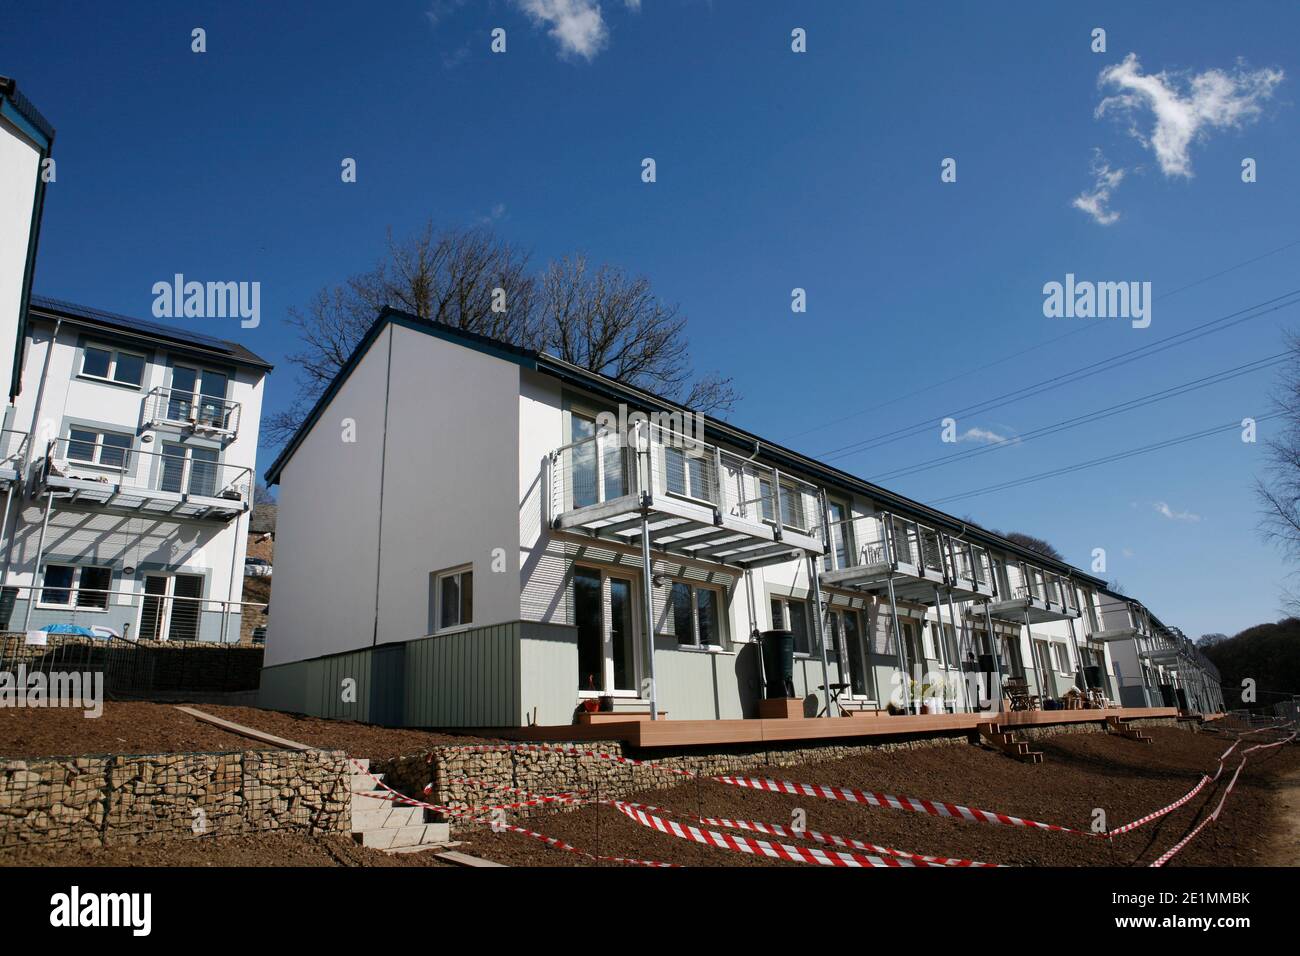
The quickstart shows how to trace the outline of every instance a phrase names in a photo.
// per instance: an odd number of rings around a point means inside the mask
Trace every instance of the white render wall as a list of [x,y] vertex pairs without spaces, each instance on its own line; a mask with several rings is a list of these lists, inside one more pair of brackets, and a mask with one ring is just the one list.
[[15,360],[22,360],[15,354],[20,319],[22,289],[29,252],[29,243],[36,186],[39,174],[40,149],[5,118],[0,118],[0,376],[6,396]]
[[[274,599],[267,637],[266,666],[423,637],[429,633],[431,573],[471,564],[474,571],[474,627],[519,620],[518,534],[519,368],[514,363],[390,323],[366,352],[284,468],[280,481]],[[343,441],[347,418],[355,424],[355,442]]]

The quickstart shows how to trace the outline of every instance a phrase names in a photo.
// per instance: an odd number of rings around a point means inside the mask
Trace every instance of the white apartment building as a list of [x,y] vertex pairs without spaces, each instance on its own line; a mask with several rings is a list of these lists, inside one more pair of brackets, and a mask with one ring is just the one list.
[[1056,700],[1086,678],[1113,701],[1120,697],[1111,652],[1103,633],[1104,581],[722,422],[696,423],[685,408],[553,358],[386,310],[266,476],[280,486],[276,589],[262,684],[262,704],[300,712],[416,726],[497,727],[568,724],[588,700],[619,712],[707,720],[755,717],[769,682],[757,639],[762,631],[787,628],[795,637],[794,696],[809,716],[901,703],[957,712],[999,707],[1004,683],[1021,682],[1037,697]]
[[0,479],[5,482],[0,587],[0,629],[27,631],[64,623],[139,639],[238,641],[246,534],[253,498],[257,444],[266,362],[240,345],[193,331],[33,296],[27,317],[21,394],[4,410]]

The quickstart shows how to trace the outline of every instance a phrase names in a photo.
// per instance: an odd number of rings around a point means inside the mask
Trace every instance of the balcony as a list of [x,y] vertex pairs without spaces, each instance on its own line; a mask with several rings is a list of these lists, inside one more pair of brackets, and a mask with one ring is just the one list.
[[251,468],[220,463],[214,450],[190,447],[183,453],[146,451],[66,438],[50,441],[40,474],[42,488],[60,502],[133,514],[227,522],[237,518],[250,507],[253,481]]
[[831,569],[823,573],[822,582],[827,585],[857,589],[877,594],[887,591],[892,576],[895,596],[901,600],[933,603],[935,588],[948,587],[949,579],[945,554],[945,537],[934,529],[887,513],[878,513],[834,523],[831,528],[832,542]]
[[[1016,586],[1008,599],[994,602],[989,608],[989,613],[995,618],[1019,624],[1036,624],[1077,619],[1082,615],[1080,609],[1073,606],[1077,601],[1068,597],[1071,590],[1059,576],[1046,574],[1037,568],[1024,567],[1021,576],[1026,583]],[[1094,635],[1094,639],[1102,639],[1100,635]]]
[[143,428],[170,427],[197,435],[231,440],[237,436],[240,416],[240,404],[220,398],[179,390],[158,387],[151,390],[144,398]]
[[992,598],[997,594],[990,554],[984,548],[949,536],[947,540],[948,550],[948,586],[955,600],[964,601]]
[[631,546],[639,546],[642,511],[648,512],[651,547],[685,557],[743,567],[757,567],[824,552],[822,498],[815,486],[702,441],[644,422],[626,440],[615,432],[602,432],[554,450],[546,459],[547,521],[554,530],[580,533]]
[[0,431],[0,482],[16,482],[22,480],[28,445],[28,435],[24,432],[5,429]]

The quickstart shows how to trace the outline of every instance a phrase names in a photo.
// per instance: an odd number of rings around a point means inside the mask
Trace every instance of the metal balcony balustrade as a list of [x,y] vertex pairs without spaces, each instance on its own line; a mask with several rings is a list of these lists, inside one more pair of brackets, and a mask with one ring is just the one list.
[[856,588],[873,593],[883,593],[888,590],[887,579],[893,577],[895,596],[900,599],[933,603],[936,586],[951,591],[955,600],[967,600],[980,596],[990,597],[996,592],[990,557],[985,549],[946,535],[934,528],[896,515],[881,512],[844,519],[830,524],[831,555],[821,579],[828,585]]
[[221,398],[183,390],[156,387],[144,396],[143,427],[171,426],[198,434],[210,434],[217,437],[234,438],[238,432],[241,408],[240,403]]
[[251,468],[220,463],[214,450],[187,445],[183,451],[154,452],[103,443],[99,435],[94,441],[65,438],[50,441],[39,473],[42,489],[64,503],[166,517],[227,521],[236,518],[250,507],[253,481]]
[[638,544],[642,512],[649,513],[652,547],[688,557],[751,568],[824,552],[823,499],[817,486],[718,447],[650,423],[641,423],[625,438],[613,431],[603,431],[556,449],[547,456],[545,481],[549,525],[556,530],[584,533],[629,545]]
[[5,429],[0,431],[0,481],[14,482],[22,479],[25,466],[29,437],[26,432]]
[[1011,593],[991,605],[989,611],[993,617],[1022,624],[1036,624],[1077,619],[1082,616],[1073,587],[1062,577],[1032,565],[1021,563],[1021,583],[1012,587]]

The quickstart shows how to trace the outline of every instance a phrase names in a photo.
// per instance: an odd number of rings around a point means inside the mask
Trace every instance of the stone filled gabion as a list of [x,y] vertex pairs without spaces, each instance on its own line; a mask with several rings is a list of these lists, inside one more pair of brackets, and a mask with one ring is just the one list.
[[[427,802],[456,809],[481,808],[522,801],[527,796],[496,789],[505,786],[544,795],[584,790],[589,797],[618,798],[642,791],[675,787],[689,782],[689,777],[602,759],[555,751],[522,749],[478,750],[453,746],[438,746],[429,751],[371,764],[374,771],[384,773],[386,782],[408,794],[422,793],[429,784]],[[740,774],[764,766],[784,767],[849,758],[874,753],[971,744],[971,736],[964,732],[858,744],[829,744],[812,746],[732,747],[716,753],[635,753],[614,740],[595,743],[555,741],[554,746],[596,750],[616,756],[626,756],[704,775]],[[1039,739],[1062,733],[1104,733],[1104,723],[1100,721],[1012,729],[1020,737]],[[509,811],[510,818],[575,809],[552,805],[541,808],[514,808]],[[1169,727],[1183,724],[1170,718],[1128,722],[1132,725]],[[465,817],[450,817],[457,826],[471,825]]]
[[347,832],[350,828],[349,769],[343,751],[250,751],[233,753],[128,755],[0,761],[0,849],[31,844],[97,846],[133,844],[171,839],[229,835],[261,830],[296,829],[318,832]]

